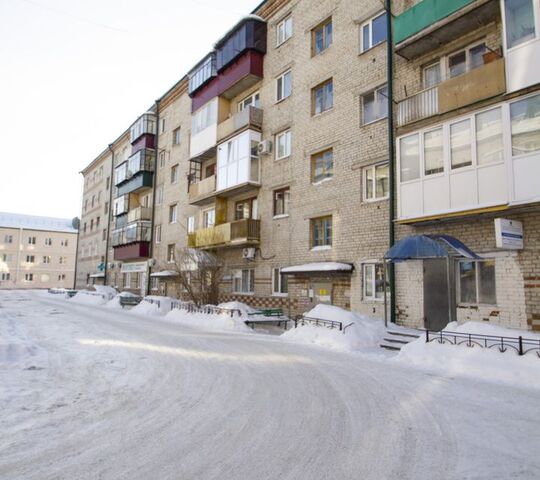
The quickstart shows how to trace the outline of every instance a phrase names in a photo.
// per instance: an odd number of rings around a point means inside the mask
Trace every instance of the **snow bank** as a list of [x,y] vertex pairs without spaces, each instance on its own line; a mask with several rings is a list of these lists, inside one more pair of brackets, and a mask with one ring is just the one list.
[[130,312],[140,315],[146,315],[151,316],[160,315],[160,313],[158,305],[154,303],[151,303],[143,299],[139,304],[131,308]]
[[[398,356],[391,360],[432,371],[447,376],[461,376],[485,380],[491,382],[523,387],[540,389],[540,360],[537,355],[532,352],[521,357],[511,349],[503,353],[499,352],[496,347],[490,349],[460,345],[441,344],[436,341],[428,343],[422,337],[403,347]],[[448,331],[514,337],[520,336],[540,340],[540,335],[478,322],[467,322],[460,325],[453,321],[444,330]]]
[[105,307],[115,309],[121,309],[122,307],[120,303],[120,295],[117,295],[112,299],[108,301],[105,305]]
[[82,304],[87,305],[103,305],[107,300],[99,293],[82,290],[69,299],[70,302]]
[[151,295],[149,296],[145,296],[144,299],[148,299],[152,300],[159,301],[159,311],[162,313],[167,313],[171,311],[171,306],[173,301],[177,301],[178,300],[171,297],[161,296]]
[[114,298],[117,294],[117,291],[113,287],[100,285],[94,285],[94,288],[96,292],[103,296],[106,300],[110,300]]
[[[168,320],[186,326],[205,330],[220,331],[233,331],[247,333],[252,333],[251,329],[244,324],[245,318],[236,316],[232,317],[227,314],[219,314],[221,315],[212,314],[190,313],[184,310],[174,309],[164,317]],[[222,307],[225,308],[232,308],[230,307]]]
[[332,349],[349,352],[378,347],[381,340],[385,333],[384,324],[381,320],[369,317],[334,306],[320,304],[303,315],[307,317],[341,322],[345,328],[343,333],[336,328],[332,329],[327,327],[308,324],[292,328],[280,336],[283,340],[304,344],[313,344]]
[[252,313],[256,311],[256,309],[254,309],[248,305],[241,302],[235,301],[230,301],[232,302],[227,302],[219,304],[217,307],[231,310],[236,309],[236,310],[240,310],[242,314],[242,316],[246,316],[250,313]]

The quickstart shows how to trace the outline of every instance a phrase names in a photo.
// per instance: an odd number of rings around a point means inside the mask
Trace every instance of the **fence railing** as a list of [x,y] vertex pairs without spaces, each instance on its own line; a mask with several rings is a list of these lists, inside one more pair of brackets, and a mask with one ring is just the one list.
[[508,350],[512,350],[521,356],[535,351],[540,359],[540,340],[527,338],[523,338],[522,336],[514,337],[484,335],[459,332],[426,330],[425,337],[426,343],[433,342],[437,342],[441,344],[464,345],[471,347],[485,348],[489,349],[493,348],[498,349],[502,354]]
[[296,329],[300,325],[304,325],[309,324],[317,326],[323,326],[332,329],[339,329],[339,331],[343,331],[343,326],[342,322],[337,321],[320,319],[311,317],[301,316],[297,316],[294,320],[294,324]]
[[408,123],[437,114],[439,110],[438,91],[438,87],[434,86],[405,99],[398,104],[398,116],[397,120],[398,126],[402,126]]
[[171,309],[178,309],[186,311],[189,313],[216,314],[217,315],[226,314],[232,317],[237,316],[242,316],[241,310],[237,309],[231,309],[210,305],[198,306],[193,303],[189,302],[177,301],[171,301]]

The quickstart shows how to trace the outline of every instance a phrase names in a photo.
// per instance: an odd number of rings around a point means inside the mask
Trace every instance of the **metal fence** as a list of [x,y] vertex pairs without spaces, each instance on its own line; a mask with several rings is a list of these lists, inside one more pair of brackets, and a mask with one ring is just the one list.
[[171,309],[178,309],[186,311],[189,313],[216,314],[217,315],[226,314],[232,317],[237,316],[242,316],[241,310],[237,309],[232,309],[224,308],[212,305],[197,306],[196,304],[189,302],[175,301],[171,301]]
[[343,331],[343,326],[342,322],[335,321],[331,320],[327,320],[310,317],[303,316],[299,316],[294,319],[294,324],[296,329],[300,325],[304,325],[309,324],[317,326],[323,326],[332,329],[336,328],[340,330],[338,331]]
[[398,126],[402,126],[408,123],[437,114],[438,112],[438,87],[436,86],[422,91],[412,96],[405,99],[398,104],[398,116],[397,120]]
[[496,349],[503,353],[509,350],[513,350],[520,356],[535,352],[540,359],[540,340],[520,337],[510,337],[474,334],[459,332],[425,330],[426,343],[433,342],[437,342],[441,344],[464,345],[471,347],[475,347],[491,349]]

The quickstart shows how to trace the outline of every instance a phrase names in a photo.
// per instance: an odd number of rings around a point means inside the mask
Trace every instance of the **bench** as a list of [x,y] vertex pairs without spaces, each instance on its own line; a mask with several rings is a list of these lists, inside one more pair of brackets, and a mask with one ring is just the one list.
[[247,326],[253,329],[258,325],[270,325],[279,327],[283,327],[287,331],[287,326],[290,319],[284,317],[282,318],[278,318],[274,319],[270,318],[262,319],[251,319],[244,322]]
[[283,317],[283,310],[280,308],[271,308],[267,309],[262,309],[249,313],[248,312],[248,316],[261,315],[265,317]]

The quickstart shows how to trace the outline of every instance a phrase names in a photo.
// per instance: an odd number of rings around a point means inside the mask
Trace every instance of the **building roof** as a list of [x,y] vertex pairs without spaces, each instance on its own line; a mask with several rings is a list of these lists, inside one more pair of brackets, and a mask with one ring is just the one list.
[[18,214],[4,212],[0,212],[0,227],[11,228],[20,228],[34,230],[52,231],[70,233],[77,233],[77,229],[73,228],[73,220],[60,218],[38,216]]
[[475,259],[479,259],[480,257],[459,240],[454,237],[447,235],[411,235],[400,240],[389,249],[384,256],[385,259],[395,262],[410,260],[457,257]]

